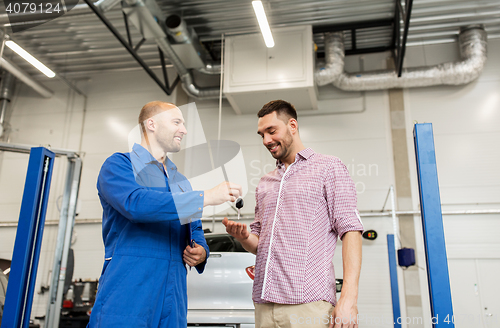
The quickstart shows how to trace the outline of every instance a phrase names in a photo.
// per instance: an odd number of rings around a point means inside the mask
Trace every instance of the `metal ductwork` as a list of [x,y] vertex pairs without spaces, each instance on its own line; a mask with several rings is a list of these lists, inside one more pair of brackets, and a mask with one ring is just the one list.
[[176,43],[187,43],[191,41],[191,37],[186,24],[184,20],[179,16],[174,14],[167,17],[165,21],[167,29],[167,33],[173,38]]
[[209,56],[209,55],[199,41],[195,31],[187,26],[184,20],[179,16],[174,14],[167,17],[165,21],[166,27],[166,31],[175,42],[174,47],[177,45],[189,45],[193,48],[192,51],[196,52],[201,61],[201,66],[194,68],[204,74],[221,74],[221,63],[215,63]]
[[15,77],[8,71],[4,70],[1,76],[0,91],[0,138],[5,139],[4,134],[7,129],[5,128],[9,126],[8,122],[10,117],[8,112],[10,103],[14,92],[15,81]]
[[167,56],[179,75],[182,83],[182,87],[189,96],[196,98],[205,98],[203,99],[219,98],[220,91],[218,87],[212,88],[200,88],[196,86],[194,82],[191,74],[182,62],[171,46],[166,37],[161,38],[157,38],[155,39],[157,43],[160,48],[165,54]]
[[32,78],[31,76],[16,65],[5,58],[0,58],[0,67],[9,72],[13,75],[18,79],[26,84],[45,98],[49,98],[53,96],[53,92],[43,86]]
[[164,54],[168,58],[179,75],[183,88],[189,96],[196,98],[201,98],[205,99],[218,98],[220,91],[218,87],[212,88],[200,88],[194,82],[191,74],[172,47],[167,38],[165,22],[166,20],[160,9],[153,0],[146,0],[147,6],[143,0],[125,0],[129,7],[122,8],[131,21],[141,33],[145,39],[154,39],[157,44]]
[[213,75],[221,74],[221,64],[210,60],[205,59],[205,66],[197,70],[201,72],[201,73]]
[[[116,5],[122,1],[120,0],[98,0],[98,1],[94,3],[94,5],[101,9],[102,12],[106,12],[110,10]],[[82,5],[82,8],[88,8],[88,6],[86,5]],[[73,10],[76,9],[78,6],[78,5],[74,7]]]
[[344,72],[344,37],[342,32],[325,33],[325,65],[317,69],[315,73],[316,83],[321,86],[331,83],[337,88],[348,91],[382,90],[384,89],[421,87],[437,85],[459,85],[468,83],[478,78],[483,69],[487,56],[487,34],[481,26],[470,26],[461,29],[458,40],[462,62],[446,63],[428,67],[408,68],[403,70],[402,76],[398,78],[396,72],[391,70],[351,73]]

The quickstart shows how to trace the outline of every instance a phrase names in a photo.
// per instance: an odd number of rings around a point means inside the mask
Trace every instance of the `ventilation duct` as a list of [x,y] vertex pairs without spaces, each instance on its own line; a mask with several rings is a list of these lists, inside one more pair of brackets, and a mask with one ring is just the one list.
[[212,88],[200,88],[194,82],[191,74],[172,47],[167,38],[165,22],[165,18],[160,9],[154,0],[125,0],[129,7],[122,8],[131,21],[141,33],[145,39],[153,39],[162,51],[168,58],[179,75],[183,88],[189,96],[196,98],[201,98],[205,99],[218,98],[220,92],[218,87]]
[[[187,50],[196,55],[194,55],[200,64],[193,68],[205,74],[221,74],[221,65],[208,58],[210,56],[199,41],[196,33],[193,29],[188,27],[183,19],[179,16],[174,14],[167,17],[166,20],[166,31],[174,41],[173,48],[179,56],[183,57]],[[182,48],[187,48],[186,50]],[[189,53],[185,55],[189,55]]]
[[190,33],[188,30],[184,20],[182,20],[180,16],[176,15],[171,15],[166,18],[167,33],[174,39],[175,43],[187,43],[191,41]]
[[1,76],[0,91],[0,138],[5,141],[4,133],[9,126],[9,122],[10,117],[9,112],[9,105],[11,101],[15,84],[15,77],[8,71],[4,70]]
[[201,88],[197,86],[194,82],[191,74],[182,62],[168,41],[166,37],[160,38],[155,39],[157,44],[169,59],[179,75],[182,83],[183,88],[189,96],[196,98],[210,99],[214,98],[219,98],[220,91],[218,87],[212,88]]
[[[122,0],[100,0],[94,3],[94,5],[99,8],[100,8],[102,12],[106,12],[110,10],[117,4]],[[82,8],[88,8],[88,6],[84,4],[83,3]],[[78,5],[74,7],[73,10],[76,9],[78,6]]]
[[325,65],[316,70],[315,75],[316,83],[321,86],[331,83],[337,88],[348,91],[382,90],[383,89],[402,88],[421,87],[437,85],[459,85],[468,83],[476,79],[482,71],[487,57],[487,34],[481,26],[470,26],[461,30],[458,40],[462,61],[453,63],[446,63],[428,67],[408,68],[403,70],[402,76],[398,78],[396,72],[391,70],[376,71],[365,73],[344,73],[344,41],[343,32],[325,33]]
[[221,64],[213,61],[212,60],[208,60],[206,59],[203,67],[197,70],[200,72],[206,74],[214,75],[221,74]]

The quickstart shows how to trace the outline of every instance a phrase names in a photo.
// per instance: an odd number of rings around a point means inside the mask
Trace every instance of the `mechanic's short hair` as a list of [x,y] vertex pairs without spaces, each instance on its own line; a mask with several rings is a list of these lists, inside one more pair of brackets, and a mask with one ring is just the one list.
[[176,107],[176,105],[172,103],[165,102],[159,101],[151,101],[144,105],[140,112],[138,119],[138,122],[141,127],[142,133],[145,134],[146,132],[144,122],[150,118],[158,114],[163,111]]

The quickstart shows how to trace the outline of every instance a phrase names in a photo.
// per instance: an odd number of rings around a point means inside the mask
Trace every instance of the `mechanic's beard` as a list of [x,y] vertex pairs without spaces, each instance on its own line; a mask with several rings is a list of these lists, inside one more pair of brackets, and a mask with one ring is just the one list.
[[176,143],[175,139],[171,141],[170,149],[169,152],[176,153],[180,151],[181,147],[181,145]]
[[167,153],[167,152],[172,153],[176,153],[180,151],[182,145],[178,144],[177,143],[173,136],[170,140],[170,138],[163,138],[162,140],[158,140],[159,143],[162,149]]

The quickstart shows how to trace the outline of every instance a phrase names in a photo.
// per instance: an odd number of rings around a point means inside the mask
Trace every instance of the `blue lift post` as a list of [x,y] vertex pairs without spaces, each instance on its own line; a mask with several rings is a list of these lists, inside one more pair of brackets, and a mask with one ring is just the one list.
[[34,290],[44,226],[51,181],[53,165],[55,154],[43,147],[37,147],[31,149],[22,201],[9,278],[2,321],[2,328],[28,328]]
[[401,328],[401,315],[400,304],[398,283],[396,254],[394,236],[393,234],[387,234],[387,241],[389,264],[390,275],[391,287],[391,294],[392,298],[394,327],[397,328]]
[[424,124],[415,124],[414,129],[414,138],[416,157],[421,212],[426,259],[432,320],[433,327],[454,327],[454,323],[451,292],[448,267],[440,199],[435,152],[432,124],[426,123]]

